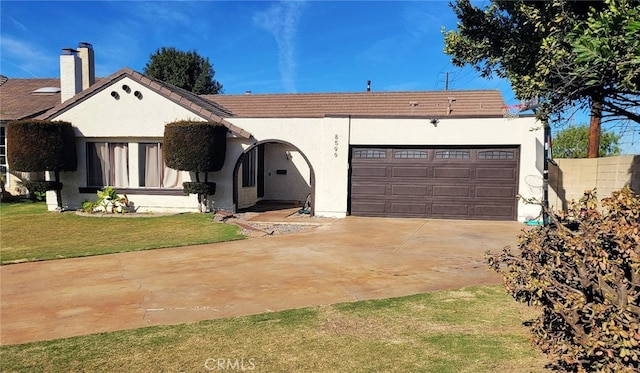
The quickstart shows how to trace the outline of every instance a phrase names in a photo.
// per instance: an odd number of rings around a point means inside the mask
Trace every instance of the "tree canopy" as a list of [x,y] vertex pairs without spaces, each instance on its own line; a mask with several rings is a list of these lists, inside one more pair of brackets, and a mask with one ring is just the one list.
[[195,50],[187,52],[178,50],[173,47],[162,47],[150,56],[149,62],[145,66],[144,73],[151,77],[187,90],[196,94],[215,94],[222,93],[223,86],[214,79],[215,73],[213,66],[207,57],[200,56]]
[[452,62],[458,66],[471,65],[484,77],[498,76],[509,79],[518,99],[525,100],[538,97],[539,107],[536,114],[543,123],[548,124],[550,120],[560,120],[568,108],[590,108],[592,119],[591,127],[599,134],[601,117],[624,118],[640,123],[640,118],[633,110],[640,102],[638,94],[638,77],[640,73],[640,43],[637,38],[640,0],[571,1],[567,0],[534,1],[524,0],[503,1],[493,0],[489,5],[481,7],[472,5],[470,0],[456,0],[452,7],[459,20],[457,30],[445,31],[445,52],[452,56]]
[[[575,125],[567,127],[557,132],[553,138],[552,145],[552,153],[554,158],[587,158],[587,146],[589,134],[589,127],[585,124],[580,125]],[[620,154],[619,144],[620,136],[614,132],[608,131],[603,131],[600,138],[599,157],[618,155]]]

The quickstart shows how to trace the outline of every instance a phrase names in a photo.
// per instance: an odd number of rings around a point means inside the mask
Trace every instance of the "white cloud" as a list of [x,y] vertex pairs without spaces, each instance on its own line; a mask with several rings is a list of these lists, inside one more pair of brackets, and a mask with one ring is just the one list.
[[295,44],[299,20],[301,15],[304,2],[300,1],[282,1],[275,4],[266,10],[255,14],[253,19],[254,23],[272,33],[275,38],[278,49],[278,63],[282,81],[285,91],[290,92],[296,92],[295,79],[296,71]]
[[57,76],[57,71],[50,71],[52,66],[57,69],[58,64],[56,55],[47,54],[45,49],[38,45],[17,39],[7,35],[1,35],[0,40],[2,63],[11,65],[16,69],[20,70],[34,77],[43,77],[33,72],[47,71],[50,77]]

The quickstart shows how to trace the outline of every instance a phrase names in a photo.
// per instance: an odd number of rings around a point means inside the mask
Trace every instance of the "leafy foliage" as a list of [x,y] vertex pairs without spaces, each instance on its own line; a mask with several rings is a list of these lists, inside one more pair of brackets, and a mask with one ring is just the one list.
[[77,167],[77,157],[74,132],[71,123],[60,121],[45,121],[29,119],[20,121],[9,122],[7,126],[7,158],[10,169],[17,171],[33,172],[46,171],[53,171],[55,176],[55,187],[58,209],[62,211],[62,197],[60,191],[62,187],[59,172],[75,171]]
[[514,255],[508,247],[499,254],[486,253],[490,267],[503,276],[506,289],[517,301],[542,307],[542,314],[532,327],[536,344],[563,369],[568,371],[637,372],[640,368],[640,200],[628,186],[603,200],[601,213],[595,194],[589,191],[565,213],[549,213],[554,225],[527,229],[521,234],[518,246],[520,252]]
[[[552,153],[554,158],[587,158],[587,151],[589,132],[589,127],[584,125],[579,126],[570,126],[560,131],[554,136],[553,141]],[[619,143],[620,136],[613,132],[605,131],[601,134],[599,148],[599,157],[611,156],[620,154]]]
[[172,169],[194,172],[209,172],[221,170],[224,164],[226,152],[226,137],[227,129],[223,126],[208,122],[188,121],[169,122],[165,127],[163,143],[165,163]]
[[163,47],[150,56],[150,60],[145,66],[144,73],[149,76],[187,90],[196,94],[213,94],[222,93],[222,85],[214,79],[215,73],[209,59],[201,56],[195,50],[188,52],[180,51],[173,47]]
[[62,183],[54,181],[36,181],[26,180],[21,183],[29,190],[34,193],[40,194],[41,193],[45,193],[48,191],[60,191],[64,185]]
[[210,195],[214,195],[216,190],[216,183],[212,182],[183,182],[183,189],[187,194]]
[[485,77],[497,76],[509,79],[518,98],[523,99],[538,97],[541,103],[537,114],[539,119],[546,123],[552,117],[560,118],[563,111],[576,105],[586,107],[595,103],[602,104],[602,109],[612,115],[627,118],[640,123],[640,117],[631,109],[638,104],[637,86],[638,72],[638,10],[640,0],[575,1],[564,0],[534,1],[520,0],[508,1],[492,0],[489,6],[479,7],[472,5],[470,0],[457,0],[452,6],[459,20],[457,30],[444,32],[446,53],[452,56],[453,63],[459,66],[471,65]]
[[7,155],[9,168],[15,171],[33,172],[44,171],[75,171],[77,167],[77,158],[74,133],[70,122],[30,120],[26,120],[10,122],[7,125]]

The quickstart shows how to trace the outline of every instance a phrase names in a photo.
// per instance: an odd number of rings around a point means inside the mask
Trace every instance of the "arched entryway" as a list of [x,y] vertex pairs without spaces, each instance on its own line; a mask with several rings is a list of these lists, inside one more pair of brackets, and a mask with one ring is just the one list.
[[281,140],[272,139],[257,142],[246,149],[236,160],[233,173],[233,201],[236,212],[254,209],[262,211],[273,209],[297,207],[303,208],[306,202],[310,200],[309,213],[314,216],[315,173],[311,164],[305,154],[292,144]]

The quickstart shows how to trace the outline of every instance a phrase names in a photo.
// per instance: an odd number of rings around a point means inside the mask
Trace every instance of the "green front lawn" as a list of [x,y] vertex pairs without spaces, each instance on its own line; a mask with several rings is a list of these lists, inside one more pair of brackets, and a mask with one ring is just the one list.
[[259,372],[429,372],[446,373],[545,372],[546,357],[530,346],[528,330],[522,323],[535,317],[536,311],[516,302],[505,294],[502,286],[488,286],[422,294],[406,297],[338,304],[171,326],[161,326],[10,346],[0,347],[0,371],[5,372],[161,372],[252,371]]
[[235,240],[243,238],[237,226],[213,222],[211,214],[182,214],[165,216],[133,217],[106,217],[80,216],[73,212],[47,212],[45,203],[24,202],[0,203],[0,264],[88,256],[142,250]]

